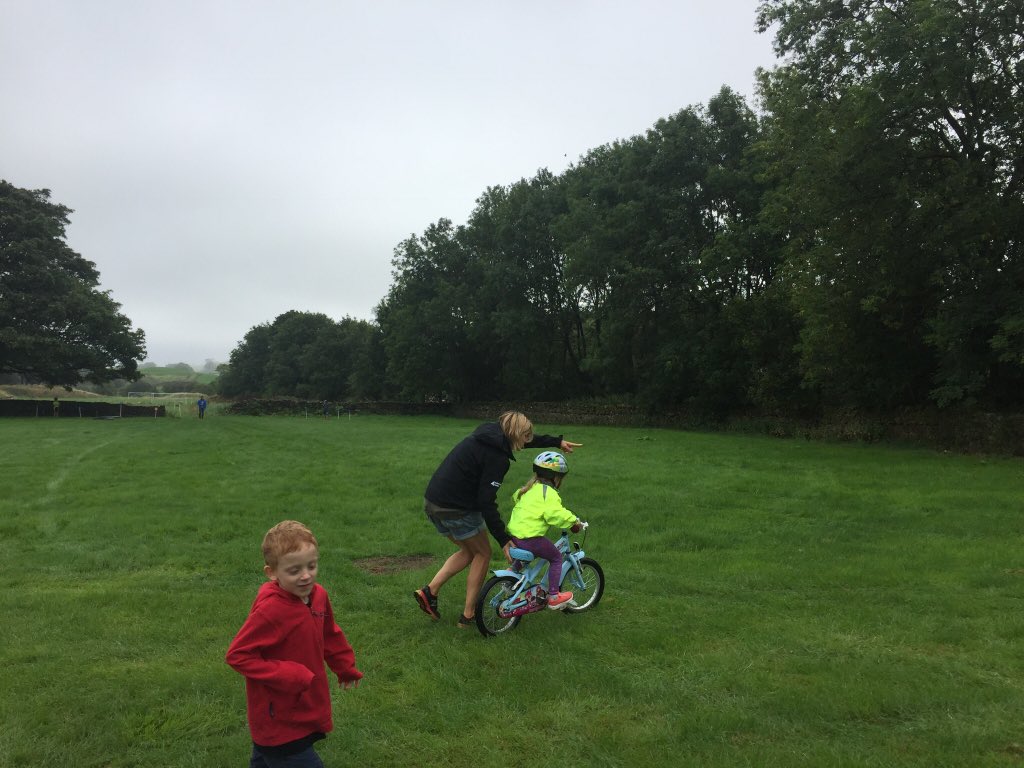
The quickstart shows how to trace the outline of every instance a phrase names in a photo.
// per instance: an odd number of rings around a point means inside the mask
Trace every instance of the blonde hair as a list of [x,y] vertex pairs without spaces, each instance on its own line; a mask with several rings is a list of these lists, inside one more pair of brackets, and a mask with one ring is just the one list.
[[513,451],[521,450],[525,445],[533,439],[533,426],[531,422],[521,411],[506,411],[499,416],[498,422],[503,432],[508,440]]
[[535,473],[527,482],[525,485],[518,489],[515,495],[515,500],[516,502],[532,488],[539,480],[538,476]]
[[262,551],[266,565],[275,568],[281,556],[300,550],[305,546],[310,545],[318,548],[317,540],[310,530],[302,523],[292,520],[285,520],[272,527],[263,538]]
[[534,473],[524,486],[516,490],[514,498],[516,502],[539,482],[550,485],[557,490],[560,490],[562,480],[564,479],[564,475],[560,475],[556,478],[541,478],[538,474]]

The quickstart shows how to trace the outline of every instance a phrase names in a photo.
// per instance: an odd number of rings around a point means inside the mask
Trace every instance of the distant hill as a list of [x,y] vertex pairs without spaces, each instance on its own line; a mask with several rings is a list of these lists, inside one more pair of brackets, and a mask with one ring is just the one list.
[[137,381],[117,380],[100,385],[84,382],[70,392],[62,387],[48,387],[40,385],[0,384],[0,399],[19,399],[86,398],[104,396],[122,397],[131,392],[183,392],[212,394],[218,376],[217,372],[196,372],[190,366],[180,364],[169,366],[149,366],[139,369],[143,376]]
[[167,381],[181,381],[185,380],[207,385],[216,381],[218,377],[217,372],[197,372],[186,366],[174,365],[172,366],[159,366],[140,368],[144,379],[149,379],[155,384]]
[[47,387],[43,385],[26,385],[9,384],[0,386],[0,399],[51,399],[55,397],[63,399],[75,398],[80,399],[98,397],[95,393],[80,389],[73,389],[69,392],[62,387]]

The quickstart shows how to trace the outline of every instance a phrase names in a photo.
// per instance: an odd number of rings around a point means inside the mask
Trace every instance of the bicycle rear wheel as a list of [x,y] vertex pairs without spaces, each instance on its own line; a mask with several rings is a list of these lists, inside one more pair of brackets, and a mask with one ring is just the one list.
[[486,637],[494,636],[511,630],[519,623],[521,616],[507,617],[500,614],[499,609],[502,602],[512,595],[518,579],[511,576],[495,576],[488,580],[481,590],[476,606],[475,618],[479,631]]
[[573,591],[573,599],[564,610],[568,613],[576,613],[589,609],[598,603],[604,591],[605,579],[602,568],[595,560],[585,557],[579,563],[580,569],[579,573],[573,568],[566,566],[567,572],[563,582],[563,588]]

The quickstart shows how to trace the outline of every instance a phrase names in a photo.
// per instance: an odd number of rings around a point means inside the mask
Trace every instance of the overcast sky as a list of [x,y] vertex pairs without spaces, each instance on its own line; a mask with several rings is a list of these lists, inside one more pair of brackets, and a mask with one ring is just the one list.
[[52,190],[52,200],[73,209],[67,243],[99,268],[102,286],[146,335],[149,361],[160,363],[226,361],[249,329],[292,309],[372,320],[374,307],[389,291],[394,247],[443,217],[462,225],[486,187],[511,184],[545,167],[558,175],[592,148],[639,134],[688,105],[704,104],[725,84],[754,102],[754,69],[775,65],[770,37],[754,32],[756,0],[317,0],[0,0],[0,177],[21,188]]

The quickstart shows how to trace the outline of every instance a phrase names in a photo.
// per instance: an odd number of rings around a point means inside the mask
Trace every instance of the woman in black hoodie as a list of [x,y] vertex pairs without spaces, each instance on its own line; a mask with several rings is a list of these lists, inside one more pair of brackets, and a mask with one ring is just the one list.
[[488,571],[492,550],[485,526],[502,547],[507,559],[510,539],[498,511],[496,496],[516,451],[525,448],[559,448],[568,454],[581,445],[563,440],[562,436],[534,435],[532,423],[522,412],[507,411],[495,422],[484,423],[452,449],[432,476],[425,493],[425,512],[440,534],[446,536],[458,547],[428,584],[413,593],[422,609],[435,620],[440,618],[437,603],[437,592],[450,578],[468,567],[465,606],[458,624],[461,628],[473,624],[476,599]]

